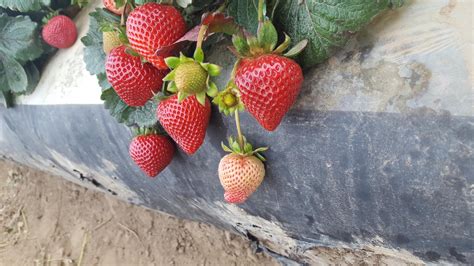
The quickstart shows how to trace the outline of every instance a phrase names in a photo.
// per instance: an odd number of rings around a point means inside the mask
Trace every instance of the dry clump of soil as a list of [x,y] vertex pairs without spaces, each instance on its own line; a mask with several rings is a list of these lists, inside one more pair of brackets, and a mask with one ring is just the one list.
[[0,160],[0,265],[169,265],[277,265],[273,259],[264,254],[255,254],[250,247],[250,243],[239,236],[218,229],[207,224],[184,220],[130,205],[102,193],[90,190],[56,177],[9,162]]

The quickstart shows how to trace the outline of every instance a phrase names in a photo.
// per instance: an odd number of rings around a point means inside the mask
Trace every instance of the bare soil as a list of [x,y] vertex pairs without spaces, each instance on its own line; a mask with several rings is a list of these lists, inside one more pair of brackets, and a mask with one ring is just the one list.
[[252,250],[249,242],[239,236],[218,229],[207,224],[184,220],[131,205],[109,196],[77,185],[58,177],[9,162],[0,160],[0,265],[221,265],[277,265],[276,261],[264,254],[255,254]]

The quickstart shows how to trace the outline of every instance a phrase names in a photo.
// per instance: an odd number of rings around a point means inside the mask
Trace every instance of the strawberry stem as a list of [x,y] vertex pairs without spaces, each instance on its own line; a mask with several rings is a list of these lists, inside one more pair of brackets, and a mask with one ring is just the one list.
[[235,113],[235,119],[238,135],[238,139],[239,145],[242,151],[243,149],[244,151],[244,140],[241,129],[239,113],[239,110],[236,110]]
[[206,31],[207,33],[208,25],[201,25],[198,36],[197,40],[196,49],[201,48],[202,48],[202,44],[205,37]]
[[258,5],[258,20],[259,22],[263,22],[264,20],[263,9],[264,11],[264,0],[259,0]]

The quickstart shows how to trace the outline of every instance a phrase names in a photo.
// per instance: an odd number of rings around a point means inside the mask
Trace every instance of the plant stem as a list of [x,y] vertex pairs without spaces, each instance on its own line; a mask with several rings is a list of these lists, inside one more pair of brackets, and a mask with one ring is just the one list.
[[208,25],[201,25],[197,40],[196,49],[198,48],[202,48],[202,44],[205,37],[206,31],[207,33]]
[[259,22],[263,22],[264,20],[263,10],[264,8],[264,0],[259,0],[258,5],[258,20]]
[[242,133],[240,123],[239,111],[237,109],[235,112],[235,119],[238,135],[238,139],[239,145],[242,151],[244,150],[244,142]]
[[228,0],[227,0],[225,1],[221,4],[221,6],[215,11],[218,12],[223,13],[225,10],[228,4]]

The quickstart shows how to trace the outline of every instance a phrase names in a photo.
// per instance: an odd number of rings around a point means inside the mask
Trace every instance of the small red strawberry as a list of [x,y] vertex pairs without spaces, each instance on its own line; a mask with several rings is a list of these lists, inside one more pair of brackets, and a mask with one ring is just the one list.
[[130,14],[126,23],[126,28],[127,34],[131,47],[156,67],[160,69],[167,69],[164,59],[171,54],[167,54],[160,56],[156,56],[156,51],[160,48],[167,46],[173,43],[184,35],[186,31],[186,25],[184,19],[177,9],[172,6],[154,3],[148,3],[134,9]]
[[106,72],[108,80],[119,96],[128,106],[142,106],[156,93],[161,89],[163,83],[162,79],[169,72],[165,70],[159,70],[148,63],[142,63],[140,57],[132,55],[133,51],[126,51],[127,47],[122,45],[112,50],[107,58],[106,65]]
[[187,154],[192,155],[198,150],[204,141],[205,136],[210,117],[211,111],[209,99],[205,98],[205,105],[201,105],[197,100],[195,95],[188,97],[181,102],[179,102],[176,93],[168,98],[160,102],[157,109],[157,117],[163,127],[170,136]]
[[175,152],[175,147],[172,142],[168,137],[156,134],[155,132],[150,131],[146,131],[143,133],[139,133],[132,141],[129,148],[129,154],[136,164],[150,177],[155,177],[171,163]]
[[265,169],[262,161],[264,158],[258,153],[264,151],[268,148],[261,148],[254,150],[250,144],[243,138],[241,146],[234,140],[230,137],[229,142],[229,147],[222,144],[224,151],[232,152],[222,158],[219,164],[218,173],[221,184],[224,189],[224,197],[227,202],[232,203],[242,203],[254,192],[255,192],[262,182],[265,175]]
[[51,46],[59,49],[68,48],[72,46],[75,42],[77,38],[77,30],[76,26],[72,20],[68,17],[63,15],[58,15],[48,20],[42,30],[42,36],[45,42]]
[[233,38],[233,42],[237,52],[242,58],[237,66],[234,79],[237,86],[240,91],[241,100],[247,109],[265,129],[272,131],[276,129],[297,98],[303,81],[303,75],[301,67],[294,61],[286,57],[293,57],[303,50],[307,43],[307,40],[303,40],[285,54],[281,55],[288,47],[291,41],[287,35],[285,41],[275,49],[278,38],[277,32],[271,21],[267,20],[259,22],[259,26],[256,38],[253,36],[246,37],[242,34],[236,34]]
[[248,110],[265,129],[272,131],[276,129],[287,112],[291,107],[295,101],[299,93],[303,80],[303,75],[301,67],[294,61],[288,58],[274,54],[266,54],[253,58],[246,58],[242,59],[237,69],[235,78],[235,82],[240,90],[242,101]]
[[104,3],[105,8],[114,13],[118,15],[122,15],[124,7],[123,6],[119,8],[116,7],[115,0],[103,0],[103,5]]

